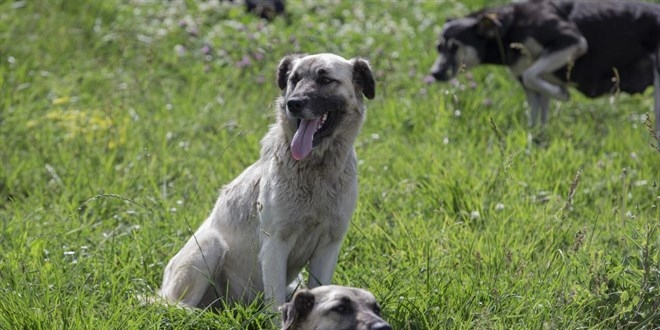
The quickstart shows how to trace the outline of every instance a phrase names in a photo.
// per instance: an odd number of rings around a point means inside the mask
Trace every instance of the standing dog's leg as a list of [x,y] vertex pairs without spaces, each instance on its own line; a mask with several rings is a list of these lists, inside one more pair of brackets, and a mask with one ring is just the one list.
[[541,124],[544,129],[548,121],[549,115],[549,106],[550,100],[548,96],[541,94],[539,94],[539,100],[541,111]]
[[338,241],[317,250],[310,259],[309,266],[309,278],[308,285],[310,289],[318,286],[331,284],[332,278],[336,265],[341,245],[341,241]]
[[187,306],[197,307],[209,287],[215,285],[215,274],[217,269],[223,265],[224,256],[228,248],[221,236],[214,229],[201,227],[184,246],[170,261],[165,269],[163,281],[160,291],[160,295],[170,301],[177,302]]
[[530,109],[530,115],[528,123],[529,127],[534,127],[538,122],[538,116],[540,111],[541,117],[541,125],[543,129],[546,124],[548,119],[549,105],[549,98],[541,93],[524,88],[526,94],[527,100],[528,105]]
[[306,288],[306,285],[302,274],[298,273],[296,277],[292,282],[287,285],[286,292],[286,300],[287,300],[294,295],[293,294],[299,290]]
[[654,68],[654,110],[655,130],[656,138],[660,141],[660,49],[655,53]]
[[558,86],[550,83],[543,78],[543,75],[551,74],[558,69],[563,67],[574,61],[580,56],[586,53],[588,47],[586,39],[581,36],[577,43],[561,50],[544,55],[537,60],[528,68],[523,72],[522,77],[523,85],[527,88],[541,93],[547,96],[562,100],[569,100],[569,95],[567,89],[562,86]]

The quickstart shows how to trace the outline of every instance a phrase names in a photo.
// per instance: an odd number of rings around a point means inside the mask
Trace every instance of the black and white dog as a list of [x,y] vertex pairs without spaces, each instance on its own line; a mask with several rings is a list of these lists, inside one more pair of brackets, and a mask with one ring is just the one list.
[[564,100],[569,99],[568,86],[574,86],[587,97],[595,97],[618,91],[629,93],[642,93],[649,85],[654,85],[655,134],[660,138],[660,5],[633,1],[566,1],[530,0],[493,8],[487,8],[474,12],[463,18],[447,21],[437,43],[438,57],[431,69],[432,80],[446,81],[455,76],[459,68],[469,68],[481,64],[506,65],[521,83],[525,91],[531,111],[529,126],[536,126],[540,112],[542,126],[546,125],[548,118],[549,98]]

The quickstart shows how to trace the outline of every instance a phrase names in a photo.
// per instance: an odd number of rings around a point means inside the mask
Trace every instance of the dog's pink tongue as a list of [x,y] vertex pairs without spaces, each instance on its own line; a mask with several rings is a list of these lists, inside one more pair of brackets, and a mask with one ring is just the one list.
[[295,160],[301,160],[307,156],[311,152],[312,148],[312,144],[313,138],[317,128],[318,123],[320,118],[309,120],[301,120],[299,127],[295,133],[291,143],[291,151],[292,155]]

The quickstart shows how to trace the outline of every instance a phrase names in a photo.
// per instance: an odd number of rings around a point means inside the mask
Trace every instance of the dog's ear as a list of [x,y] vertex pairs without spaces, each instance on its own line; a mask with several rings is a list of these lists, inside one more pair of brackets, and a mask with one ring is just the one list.
[[283,92],[287,86],[288,77],[293,66],[293,62],[298,59],[307,56],[304,54],[291,54],[286,56],[280,61],[277,72],[277,80],[278,86]]
[[282,330],[291,330],[295,329],[295,325],[296,323],[305,319],[313,309],[315,302],[315,297],[309,290],[305,289],[297,292],[294,296],[292,301],[281,306],[280,310],[282,313]]
[[279,309],[282,315],[282,330],[293,330],[293,325],[294,321],[296,318],[295,308],[293,302],[289,302],[279,307]]
[[487,38],[494,38],[498,37],[502,24],[498,18],[497,13],[484,13],[479,16],[475,27],[478,34]]
[[373,99],[375,96],[375,81],[370,67],[367,61],[361,58],[353,58],[351,61],[353,65],[353,81],[356,87],[360,87],[362,94],[369,99]]

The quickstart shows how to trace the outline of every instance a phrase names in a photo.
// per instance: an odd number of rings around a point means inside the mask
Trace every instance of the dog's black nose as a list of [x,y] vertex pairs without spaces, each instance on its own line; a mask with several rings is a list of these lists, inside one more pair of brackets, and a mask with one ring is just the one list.
[[448,70],[444,70],[440,71],[435,71],[431,72],[431,75],[438,81],[447,81],[451,78],[450,77],[448,73]]
[[384,322],[377,322],[379,323],[372,324],[370,328],[370,330],[392,330],[392,328],[388,323]]
[[304,107],[306,102],[304,99],[297,98],[293,98],[288,100],[287,100],[286,104],[289,111],[294,114],[298,114],[302,111]]

